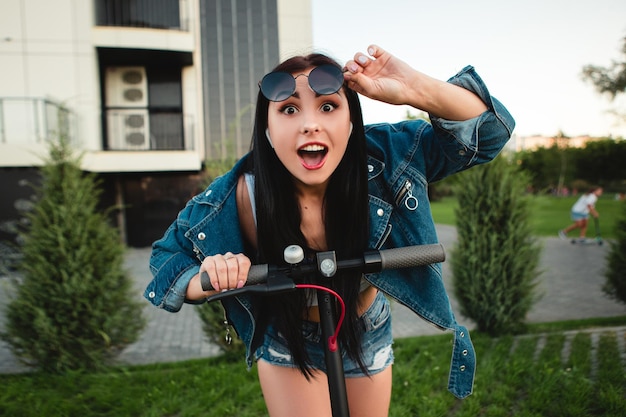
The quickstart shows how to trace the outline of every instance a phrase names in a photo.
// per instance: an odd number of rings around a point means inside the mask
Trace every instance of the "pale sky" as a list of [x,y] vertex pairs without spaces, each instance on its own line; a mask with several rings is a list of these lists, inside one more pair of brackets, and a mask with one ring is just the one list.
[[[608,67],[615,60],[624,59],[620,52],[626,32],[626,0],[531,0],[517,1],[495,0],[311,0],[313,16],[313,38],[315,50],[327,53],[343,63],[359,51],[365,52],[368,45],[375,43],[427,74],[445,80],[468,64],[473,65],[493,95],[505,104],[516,120],[515,134],[522,137],[538,134],[553,137],[561,131],[571,137],[582,135],[626,137],[626,121],[620,122],[608,112],[617,108],[626,113],[626,98],[611,102],[608,97],[599,95],[592,85],[581,78],[582,66],[590,64]],[[407,107],[386,105],[362,99],[365,123],[403,121]]]

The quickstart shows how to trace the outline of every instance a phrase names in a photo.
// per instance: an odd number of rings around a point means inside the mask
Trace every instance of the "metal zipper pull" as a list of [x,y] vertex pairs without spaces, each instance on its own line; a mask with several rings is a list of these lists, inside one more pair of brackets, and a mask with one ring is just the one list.
[[228,345],[230,345],[232,342],[232,337],[229,324],[227,320],[224,320],[223,324],[225,325],[225,340]]
[[412,183],[408,180],[406,180],[398,195],[396,199],[396,205],[397,207],[404,198],[404,204],[407,209],[411,211],[416,210],[419,204],[418,200],[412,193]]
[[232,336],[230,330],[230,326],[226,315],[226,311],[224,310],[223,309],[224,317],[223,324],[225,327],[225,342],[229,345],[231,345],[232,341]]

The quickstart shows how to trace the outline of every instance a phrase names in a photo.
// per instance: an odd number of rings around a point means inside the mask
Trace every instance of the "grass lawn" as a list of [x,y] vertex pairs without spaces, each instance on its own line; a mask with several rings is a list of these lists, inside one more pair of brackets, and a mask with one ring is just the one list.
[[[613,326],[626,325],[625,317],[532,325],[528,334],[495,338],[473,332],[473,336],[478,358],[474,394],[463,401],[457,400],[446,390],[451,348],[451,334],[398,339],[395,344],[393,394],[390,416],[422,417],[437,416],[581,416],[623,416],[626,409],[626,376],[624,358],[624,332]],[[256,373],[256,367],[250,372],[246,371],[242,358],[221,357],[168,364],[114,368],[106,372],[54,376],[38,374],[22,375],[0,375],[0,416],[40,417],[71,416],[150,417],[217,416],[265,416],[266,412]]]
[[[557,236],[557,231],[571,224],[569,214],[571,207],[578,197],[533,196],[532,201],[532,216],[534,232],[538,236]],[[614,200],[612,196],[605,195],[600,198],[596,206],[600,216],[599,220],[602,238],[615,238],[615,224],[622,205],[626,203]],[[455,212],[457,205],[455,197],[448,197],[436,202],[433,202],[431,206],[435,222],[440,224],[455,225]],[[594,221],[590,218],[587,237],[595,237]],[[570,233],[569,237],[578,237],[578,230]]]

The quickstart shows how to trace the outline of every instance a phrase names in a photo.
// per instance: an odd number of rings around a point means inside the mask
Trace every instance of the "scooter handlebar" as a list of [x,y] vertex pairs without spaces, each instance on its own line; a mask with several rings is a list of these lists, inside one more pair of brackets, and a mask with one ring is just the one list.
[[[338,261],[338,266],[341,271],[343,264],[346,268],[355,269],[359,269],[366,273],[373,272],[378,272],[388,269],[397,269],[420,266],[442,262],[445,260],[445,252],[442,244],[430,244],[426,245],[417,245],[367,252],[362,259],[343,261]],[[267,282],[270,270],[270,265],[266,264],[251,265],[248,275],[246,286],[250,286]],[[208,291],[213,290],[208,274],[202,271],[201,278],[201,286],[204,291]]]

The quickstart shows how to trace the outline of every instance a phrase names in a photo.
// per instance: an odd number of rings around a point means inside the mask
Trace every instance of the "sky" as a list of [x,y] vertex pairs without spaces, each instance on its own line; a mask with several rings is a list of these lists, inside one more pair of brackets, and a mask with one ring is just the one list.
[[[368,44],[376,44],[428,75],[445,80],[467,65],[473,65],[493,95],[505,105],[516,120],[515,135],[522,137],[535,135],[554,136],[561,132],[569,137],[584,135],[626,137],[626,123],[611,115],[611,110],[619,109],[626,114],[626,97],[611,101],[608,96],[599,94],[591,83],[584,81],[581,75],[583,66],[591,64],[608,68],[613,61],[624,60],[621,50],[626,32],[626,1],[622,0],[429,0],[311,0],[314,50],[329,54],[343,64],[357,52],[366,52]],[[394,122],[404,119],[408,108],[379,103],[365,98],[362,101],[365,123]]]

